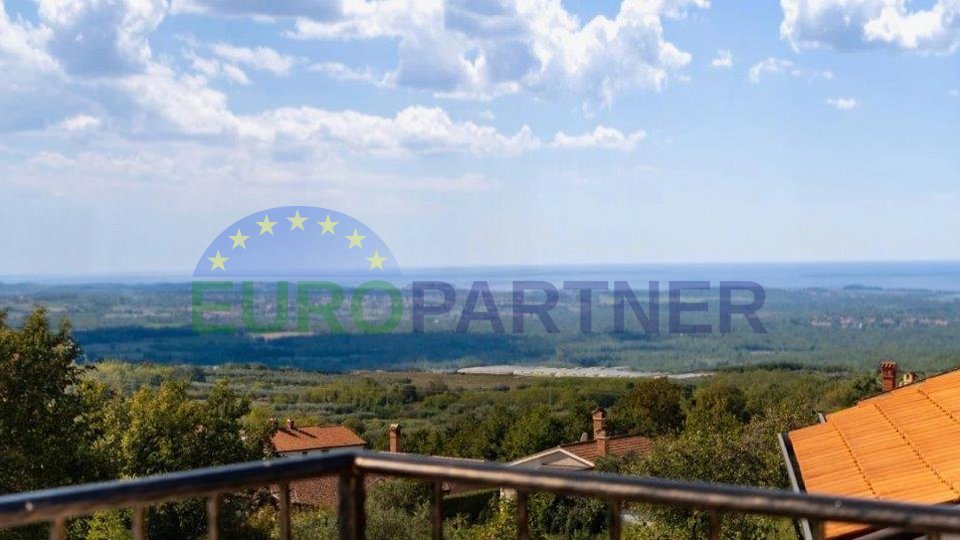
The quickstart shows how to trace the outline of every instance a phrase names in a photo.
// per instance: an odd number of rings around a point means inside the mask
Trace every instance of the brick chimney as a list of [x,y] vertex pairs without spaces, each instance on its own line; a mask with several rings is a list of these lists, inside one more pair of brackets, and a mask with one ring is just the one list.
[[401,430],[399,424],[391,424],[389,428],[389,451],[392,453],[397,453],[401,452]]
[[609,440],[606,428],[606,412],[602,407],[598,407],[592,411],[593,433],[593,437],[596,443],[598,455],[602,457],[607,456],[609,452]]
[[599,433],[606,430],[606,411],[601,407],[597,407],[592,412],[593,434],[594,439],[597,438]]
[[292,431],[296,429],[296,428],[294,420],[291,418],[287,418],[286,421],[286,429]]
[[888,392],[896,388],[897,368],[897,363],[892,361],[883,361],[880,366],[881,370],[882,386],[883,392]]
[[609,438],[605,429],[596,433],[595,438],[598,455],[601,457],[607,456],[609,452]]

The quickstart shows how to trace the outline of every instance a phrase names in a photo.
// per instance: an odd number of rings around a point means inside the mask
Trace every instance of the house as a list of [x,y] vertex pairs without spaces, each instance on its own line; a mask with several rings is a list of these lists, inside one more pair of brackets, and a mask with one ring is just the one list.
[[[284,427],[277,429],[272,438],[273,445],[280,458],[315,455],[341,449],[363,449],[367,442],[349,428],[343,425],[327,426],[297,426],[294,420],[288,418]],[[324,476],[312,479],[294,481],[290,483],[290,500],[292,504],[336,508],[338,503],[339,480],[337,476]],[[368,483],[374,480],[368,477]]]
[[511,466],[568,470],[592,470],[599,459],[606,456],[624,457],[630,454],[643,455],[651,449],[651,440],[642,436],[623,436],[609,437],[606,425],[606,411],[599,406],[592,413],[593,434],[592,439],[585,433],[579,442],[563,444],[510,462]]
[[[911,383],[912,375],[898,385],[896,362],[884,362],[881,367],[883,393],[860,401],[854,406],[821,417],[821,423],[779,435],[781,447],[794,490],[826,495],[858,497],[925,504],[960,504],[960,369]],[[825,538],[832,539],[916,538],[924,535],[858,524],[829,522],[824,525]],[[802,522],[805,538],[813,538],[810,523]]]
[[280,458],[295,455],[314,455],[327,452],[334,449],[361,448],[366,447],[366,441],[349,428],[341,425],[319,427],[315,426],[300,427],[291,419],[287,419],[285,427],[275,431],[272,440],[273,445]]

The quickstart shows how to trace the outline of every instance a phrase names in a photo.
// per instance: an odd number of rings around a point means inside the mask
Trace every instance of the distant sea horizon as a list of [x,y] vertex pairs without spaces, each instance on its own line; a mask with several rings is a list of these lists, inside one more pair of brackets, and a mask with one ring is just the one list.
[[[483,280],[498,288],[508,286],[513,280],[541,280],[560,285],[564,281],[626,281],[636,288],[644,288],[647,282],[658,281],[665,287],[668,281],[708,281],[714,284],[720,281],[753,281],[769,289],[807,289],[812,288],[839,289],[852,287],[894,290],[922,290],[960,292],[960,261],[865,261],[860,262],[655,263],[639,264],[619,264],[519,265],[411,268],[403,269],[402,285],[414,281],[427,280],[448,282],[457,287],[469,287],[473,281]],[[150,285],[188,283],[195,279],[188,273],[165,272],[159,273],[48,275],[0,275],[0,285],[30,284],[47,285],[120,284],[125,285]]]

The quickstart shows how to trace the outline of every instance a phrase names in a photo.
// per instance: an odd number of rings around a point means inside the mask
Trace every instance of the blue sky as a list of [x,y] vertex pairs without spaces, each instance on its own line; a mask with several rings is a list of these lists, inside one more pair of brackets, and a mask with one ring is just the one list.
[[296,0],[266,3],[249,0],[1,0],[0,24],[0,275],[49,274],[190,273],[209,242],[235,220],[266,208],[297,205],[333,208],[371,225],[405,267],[519,264],[960,259],[960,4],[955,0],[783,0],[779,3],[693,0],[582,2]]

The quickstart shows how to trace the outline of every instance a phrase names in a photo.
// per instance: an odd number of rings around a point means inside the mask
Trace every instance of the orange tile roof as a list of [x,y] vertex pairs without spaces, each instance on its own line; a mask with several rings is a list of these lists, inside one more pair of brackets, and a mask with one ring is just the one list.
[[[652,443],[650,439],[642,436],[621,436],[609,438],[608,454],[613,456],[622,457],[630,453],[644,454],[650,450]],[[581,458],[594,463],[600,457],[595,439],[590,441],[571,443],[561,445],[560,447],[576,455]]]
[[[960,412],[960,370],[940,375],[863,400],[855,406],[826,416],[826,422],[789,432],[789,438],[805,491],[813,493],[882,499],[929,504],[957,503],[960,499]],[[828,523],[826,527],[827,538],[846,538],[867,532],[871,527],[857,524]]]
[[365,445],[367,442],[346,426],[338,425],[334,426],[318,427],[314,426],[287,428],[280,429],[274,435],[272,441],[277,452],[305,451],[323,449],[329,449]]

